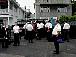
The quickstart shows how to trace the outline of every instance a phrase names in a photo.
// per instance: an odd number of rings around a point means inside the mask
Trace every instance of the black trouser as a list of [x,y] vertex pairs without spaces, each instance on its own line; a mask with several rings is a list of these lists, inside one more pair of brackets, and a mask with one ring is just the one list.
[[51,31],[47,32],[47,40],[50,41],[52,40],[52,29],[50,28],[49,30]]
[[25,32],[24,39],[28,40],[28,36],[27,29]]
[[33,39],[36,38],[36,30],[35,32],[33,29],[32,34]]
[[30,41],[32,44],[33,40],[33,36],[32,31],[27,31],[27,36],[30,44]]
[[44,35],[44,29],[42,27],[40,30],[40,37],[42,38]]
[[64,41],[65,40],[69,41],[69,29],[65,29],[63,30],[64,34],[63,32],[64,37]]
[[14,33],[14,45],[20,45],[19,37],[19,33]]
[[41,35],[41,30],[39,29],[36,30],[38,31],[37,35],[40,40],[41,38],[40,33]]
[[8,43],[9,43],[8,39],[3,39],[2,42],[2,48],[8,48]]
[[22,33],[23,32],[20,32],[19,34],[19,38],[21,41]]
[[9,43],[8,39],[3,38],[5,37],[5,35],[1,35],[0,33],[0,37],[1,39],[0,40],[2,48],[8,48],[8,43]]
[[56,51],[56,53],[59,53],[59,43],[57,41],[58,36],[57,38],[56,35],[53,35],[54,44]]

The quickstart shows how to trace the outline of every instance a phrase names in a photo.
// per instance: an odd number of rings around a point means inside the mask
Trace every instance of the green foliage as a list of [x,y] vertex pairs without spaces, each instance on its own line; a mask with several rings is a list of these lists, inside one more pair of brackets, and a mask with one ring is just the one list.
[[59,20],[61,22],[59,23],[64,23],[65,21],[69,22],[74,21],[76,21],[76,15],[72,16],[61,16]]

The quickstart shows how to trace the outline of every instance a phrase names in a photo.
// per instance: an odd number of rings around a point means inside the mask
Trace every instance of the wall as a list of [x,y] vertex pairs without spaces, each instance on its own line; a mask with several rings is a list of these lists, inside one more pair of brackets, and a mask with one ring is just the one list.
[[[54,16],[60,17],[61,15],[72,15],[72,4],[71,4],[71,0],[48,0],[48,3],[47,0],[36,0],[36,2],[35,2],[35,17],[36,19],[39,19],[43,17],[43,18],[46,17],[46,18],[49,18]],[[64,8],[66,8],[67,9],[67,12],[59,12],[57,11],[58,9],[60,7],[60,4],[62,6],[63,4]],[[49,12],[41,12],[40,10],[41,10],[42,7],[46,6],[47,9],[50,8]],[[62,10],[62,11],[64,10],[64,11],[66,11],[65,9]],[[43,9],[43,11],[46,9]],[[53,6],[53,5],[55,5]],[[54,7],[54,6],[56,6]],[[44,1],[44,2],[43,1]],[[58,6],[57,5],[58,5]],[[66,5],[66,6],[65,5]]]
[[[19,7],[13,4],[12,9],[10,9],[10,15],[13,17],[9,19],[11,19],[10,22],[11,24],[11,20],[12,22],[13,20],[12,25],[16,24],[14,23],[17,22],[17,19],[24,19],[24,15],[23,10]],[[10,2],[10,4],[11,4],[11,3]],[[10,7],[11,7],[11,6],[10,5]]]
[[35,0],[37,4],[38,3],[43,4],[45,3],[50,4],[60,4],[65,3],[63,4],[70,3],[71,3],[71,0]]

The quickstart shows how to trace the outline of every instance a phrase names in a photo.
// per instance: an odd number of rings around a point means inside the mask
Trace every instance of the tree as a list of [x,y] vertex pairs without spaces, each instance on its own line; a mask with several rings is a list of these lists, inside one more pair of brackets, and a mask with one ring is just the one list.
[[76,15],[72,16],[61,16],[59,20],[61,22],[59,23],[64,23],[65,21],[69,22],[74,21],[76,21]]

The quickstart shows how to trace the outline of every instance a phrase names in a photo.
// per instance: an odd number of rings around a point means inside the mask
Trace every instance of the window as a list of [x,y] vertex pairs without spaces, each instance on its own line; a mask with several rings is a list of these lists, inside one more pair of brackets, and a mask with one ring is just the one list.
[[43,12],[43,8],[41,6],[40,10],[41,14]]
[[50,8],[47,8],[47,12],[50,12]]
[[12,11],[13,7],[13,3],[10,4],[10,8]]
[[67,8],[66,7],[64,8],[59,8],[58,7],[57,12],[67,12]]
[[43,12],[43,10],[40,11]]
[[40,11],[42,14],[43,10],[43,7],[41,6]]
[[61,12],[61,8],[59,8],[58,7],[57,12]]
[[43,0],[43,2],[46,2],[46,0]]
[[8,7],[6,4],[4,5],[5,4],[1,5],[1,9],[9,8]]
[[18,7],[14,6],[14,11],[17,12],[17,8]]
[[20,15],[20,11],[19,9],[19,13]]
[[49,9],[48,12],[50,12]]

